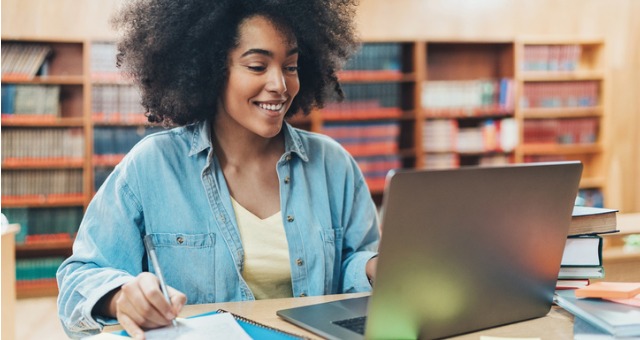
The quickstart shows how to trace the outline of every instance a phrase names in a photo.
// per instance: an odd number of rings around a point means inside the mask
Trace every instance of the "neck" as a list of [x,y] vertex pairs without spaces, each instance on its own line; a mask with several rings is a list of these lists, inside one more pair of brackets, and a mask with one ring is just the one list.
[[214,147],[214,151],[224,165],[236,166],[245,165],[249,162],[259,162],[274,157],[278,160],[284,151],[284,135],[282,131],[276,136],[269,138],[265,138],[249,131],[243,128],[239,128],[233,124],[225,124],[228,122],[218,119],[212,122],[212,144]]

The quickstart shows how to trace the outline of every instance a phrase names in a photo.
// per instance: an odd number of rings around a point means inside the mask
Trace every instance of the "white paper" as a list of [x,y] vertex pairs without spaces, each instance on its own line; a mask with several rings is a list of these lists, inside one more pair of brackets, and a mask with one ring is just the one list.
[[164,340],[169,339],[199,340],[202,339],[252,339],[241,327],[231,314],[227,313],[215,313],[206,316],[184,319],[180,318],[176,319],[178,326],[170,325],[162,328],[146,331],[145,336],[146,340],[160,339]]

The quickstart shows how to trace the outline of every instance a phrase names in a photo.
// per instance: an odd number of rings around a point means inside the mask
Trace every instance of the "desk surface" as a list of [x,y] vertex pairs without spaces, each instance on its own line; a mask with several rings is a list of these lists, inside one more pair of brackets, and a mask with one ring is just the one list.
[[[285,321],[276,315],[277,310],[317,303],[367,295],[368,293],[333,295],[298,298],[291,298],[268,300],[191,305],[185,306],[179,317],[185,317],[222,309],[269,326],[314,339],[322,339],[317,336]],[[551,339],[573,339],[573,316],[555,305],[548,314],[544,317],[472,333],[452,338],[453,339],[478,339],[480,335],[500,337],[513,337]],[[105,327],[105,333],[122,329],[117,326]]]

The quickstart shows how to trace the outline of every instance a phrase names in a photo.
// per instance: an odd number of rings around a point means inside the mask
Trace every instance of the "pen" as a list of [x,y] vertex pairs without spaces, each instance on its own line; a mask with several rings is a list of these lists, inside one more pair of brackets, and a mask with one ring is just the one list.
[[[155,250],[155,247],[151,235],[145,235],[144,240],[144,244],[147,250],[148,255],[154,268],[160,283],[161,290],[167,302],[171,305],[171,302],[165,282],[158,260]],[[173,327],[177,327],[177,323],[174,317],[172,320]]]

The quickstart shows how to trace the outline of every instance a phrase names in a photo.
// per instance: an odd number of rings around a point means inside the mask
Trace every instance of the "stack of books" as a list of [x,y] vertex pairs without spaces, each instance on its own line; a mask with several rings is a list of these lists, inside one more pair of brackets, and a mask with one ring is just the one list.
[[574,290],[556,291],[555,301],[558,305],[576,316],[574,326],[574,339],[638,339],[640,335],[640,282],[598,282],[588,286]]
[[617,214],[618,210],[605,208],[575,206],[564,251],[557,282],[556,289],[573,289],[589,285],[591,279],[603,279],[605,274],[602,262],[602,252],[603,240],[600,234],[612,233],[617,232]]

